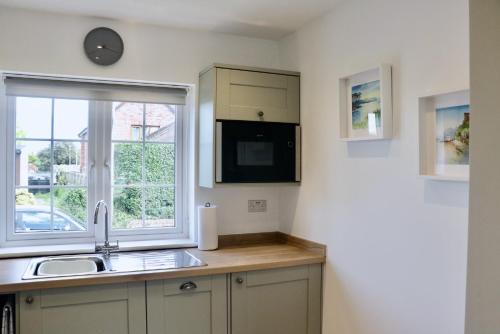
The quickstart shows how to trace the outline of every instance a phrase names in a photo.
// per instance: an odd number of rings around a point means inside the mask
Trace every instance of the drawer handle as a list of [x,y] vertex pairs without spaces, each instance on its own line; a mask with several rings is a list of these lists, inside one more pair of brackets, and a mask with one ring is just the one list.
[[191,282],[186,282],[181,285],[180,288],[181,291],[189,291],[194,290],[198,287],[197,286],[194,282],[190,281]]
[[262,118],[264,116],[264,112],[263,111],[259,111],[258,114],[258,116]]
[[244,281],[245,280],[241,277],[237,277],[235,281],[237,282],[235,283],[242,284]]
[[30,295],[28,296],[27,296],[25,300],[26,304],[30,304],[31,305],[34,301],[34,297]]

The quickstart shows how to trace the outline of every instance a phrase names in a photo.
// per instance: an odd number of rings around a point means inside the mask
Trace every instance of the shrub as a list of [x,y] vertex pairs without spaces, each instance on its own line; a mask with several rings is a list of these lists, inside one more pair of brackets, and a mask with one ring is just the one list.
[[73,218],[81,223],[85,223],[87,220],[87,192],[83,189],[56,189],[54,194],[55,202],[55,206],[71,216]]
[[35,196],[26,189],[20,189],[16,190],[16,205],[35,205]]
[[[114,149],[115,161],[114,169],[115,179],[115,183],[123,185],[130,184],[140,184],[142,180],[147,184],[160,184],[175,185],[175,144],[145,144],[144,156],[145,172],[142,176],[142,145],[138,144],[117,144]],[[138,187],[126,187],[122,189],[117,189],[113,202],[114,206],[114,221],[113,223],[115,227],[126,228],[129,221],[142,218],[142,199],[144,195],[145,206],[145,210],[144,214],[147,219],[174,218],[174,192],[172,188],[157,187],[153,187],[142,189]]]

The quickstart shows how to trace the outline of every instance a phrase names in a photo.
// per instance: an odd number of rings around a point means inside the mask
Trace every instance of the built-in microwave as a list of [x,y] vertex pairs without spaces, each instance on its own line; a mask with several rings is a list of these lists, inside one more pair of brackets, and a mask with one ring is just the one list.
[[216,122],[216,150],[215,154],[216,162],[216,183],[253,183],[276,182],[300,182],[301,176],[301,163],[300,126],[295,124],[264,122],[225,120]]

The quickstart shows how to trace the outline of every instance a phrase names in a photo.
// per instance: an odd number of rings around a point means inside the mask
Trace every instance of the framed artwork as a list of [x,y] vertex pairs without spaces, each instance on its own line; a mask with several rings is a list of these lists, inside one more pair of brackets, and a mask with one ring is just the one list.
[[340,136],[342,140],[349,141],[372,140],[390,139],[392,136],[392,73],[390,65],[382,65],[377,68],[355,74],[345,77],[339,78],[339,112]]
[[471,110],[469,102],[469,90],[459,91],[423,97],[419,99],[419,109],[420,175],[431,179],[457,181],[468,181],[469,173],[469,128],[471,116]]

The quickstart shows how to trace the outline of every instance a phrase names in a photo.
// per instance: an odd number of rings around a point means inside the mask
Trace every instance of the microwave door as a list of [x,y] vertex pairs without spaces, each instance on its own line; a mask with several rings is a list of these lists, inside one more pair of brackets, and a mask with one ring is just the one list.
[[288,124],[255,122],[225,121],[217,125],[220,146],[216,151],[216,157],[220,167],[216,173],[218,182],[230,182],[234,183],[253,182],[292,182],[296,180],[295,143],[295,127]]

